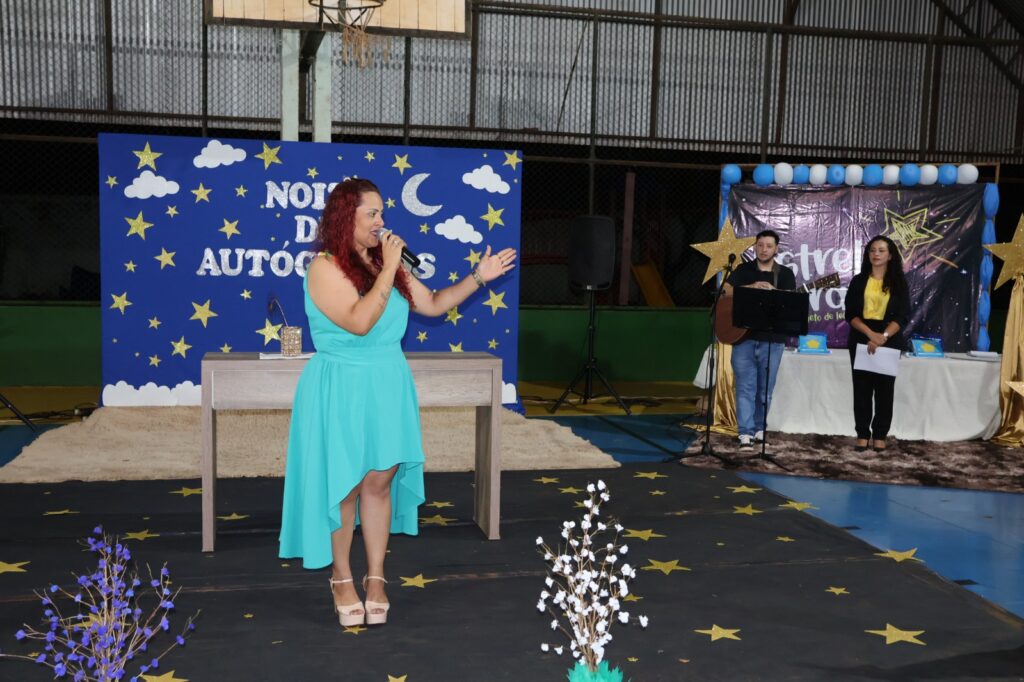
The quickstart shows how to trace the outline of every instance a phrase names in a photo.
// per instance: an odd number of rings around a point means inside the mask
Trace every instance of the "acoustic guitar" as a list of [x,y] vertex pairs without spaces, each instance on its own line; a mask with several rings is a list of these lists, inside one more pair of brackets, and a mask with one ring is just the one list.
[[[751,330],[734,326],[732,322],[733,304],[733,296],[722,296],[718,301],[715,315],[714,326],[716,336],[719,342],[733,345],[744,340]],[[797,287],[797,291],[809,292],[812,290],[834,288],[840,286],[840,279],[838,273],[834,273]]]

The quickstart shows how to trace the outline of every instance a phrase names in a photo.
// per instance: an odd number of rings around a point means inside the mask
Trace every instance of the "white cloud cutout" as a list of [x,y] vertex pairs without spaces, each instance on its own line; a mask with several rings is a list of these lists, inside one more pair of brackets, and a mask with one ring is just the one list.
[[132,386],[124,381],[120,381],[113,385],[105,385],[102,392],[102,403],[106,406],[197,406],[201,404],[201,386],[188,381],[176,385],[173,389],[168,387],[150,382],[138,388]]
[[222,165],[226,166],[238,162],[243,161],[246,157],[246,153],[244,149],[236,148],[230,145],[222,143],[216,140],[211,140],[193,160],[194,166],[198,168],[215,168]]
[[176,194],[180,188],[178,183],[157,175],[146,169],[139,177],[135,178],[131,184],[124,189],[125,196],[130,198],[145,199],[152,197],[161,197],[171,194]]
[[517,401],[517,389],[515,384],[503,382],[502,389],[502,404],[515,404]]
[[434,229],[436,233],[450,240],[457,240],[464,243],[480,244],[483,239],[482,234],[478,232],[468,223],[464,217],[459,214],[441,223],[436,225]]
[[464,173],[462,177],[463,182],[470,185],[476,189],[484,189],[490,193],[507,194],[510,190],[510,185],[506,182],[494,171],[490,165],[486,164],[468,173]]

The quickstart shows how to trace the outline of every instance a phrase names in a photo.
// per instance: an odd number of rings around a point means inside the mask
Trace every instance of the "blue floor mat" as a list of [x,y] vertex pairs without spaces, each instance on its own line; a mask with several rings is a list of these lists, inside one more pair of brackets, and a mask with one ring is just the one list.
[[22,425],[0,427],[0,466],[4,466],[15,458],[26,445],[30,444],[41,432],[61,425],[47,425],[37,426],[38,432],[34,432],[26,426]]
[[621,463],[660,461],[676,457],[685,450],[696,436],[692,430],[683,428],[679,425],[686,415],[644,415],[638,416],[560,417],[552,418],[556,423],[569,428],[577,435],[585,439]]

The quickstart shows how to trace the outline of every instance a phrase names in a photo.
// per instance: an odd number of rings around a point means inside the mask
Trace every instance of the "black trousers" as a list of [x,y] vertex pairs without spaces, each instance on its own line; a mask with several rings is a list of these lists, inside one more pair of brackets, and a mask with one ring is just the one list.
[[[850,336],[850,352],[853,383],[855,429],[857,438],[869,440],[885,440],[891,426],[893,411],[895,377],[859,370],[852,369],[854,363],[856,344],[867,344],[866,336],[851,329]],[[879,320],[865,320],[866,324],[875,331],[883,331],[887,323]],[[896,339],[891,339],[887,346],[898,345],[891,343]]]

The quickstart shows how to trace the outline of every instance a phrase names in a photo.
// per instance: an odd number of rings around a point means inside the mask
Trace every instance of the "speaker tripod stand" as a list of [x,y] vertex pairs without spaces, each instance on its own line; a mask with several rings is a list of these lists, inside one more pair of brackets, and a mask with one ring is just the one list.
[[11,402],[0,392],[0,404],[2,404],[23,422],[27,426],[34,432],[38,430],[33,423]]
[[[581,403],[585,404],[594,397],[593,390],[593,380],[595,376],[604,386],[620,407],[627,415],[631,415],[631,411],[597,366],[594,349],[596,312],[595,289],[588,286],[587,292],[589,311],[589,317],[587,331],[587,359],[569,385],[548,412],[553,413],[565,402],[570,393],[576,393],[581,396]],[[577,385],[582,378],[584,382],[584,389],[582,393],[575,391]]]

